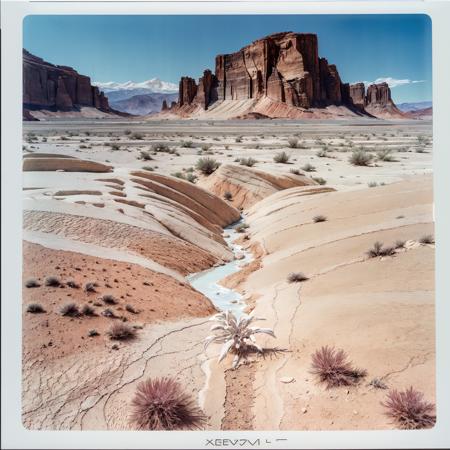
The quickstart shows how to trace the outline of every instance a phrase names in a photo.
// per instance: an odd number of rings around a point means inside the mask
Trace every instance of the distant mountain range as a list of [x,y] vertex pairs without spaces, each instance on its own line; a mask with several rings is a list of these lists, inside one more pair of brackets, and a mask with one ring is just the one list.
[[424,101],[420,102],[413,102],[407,103],[409,102],[397,104],[397,106],[401,111],[406,112],[411,112],[429,108],[432,107],[432,101]]
[[173,101],[177,101],[178,97],[178,86],[174,83],[163,81],[157,78],[153,78],[146,81],[140,82],[127,81],[123,83],[113,82],[93,82],[93,84],[103,91],[106,95],[112,107],[119,111],[137,115],[145,115],[161,111],[162,104],[165,99],[168,105]]
[[164,99],[169,106],[173,101],[177,101],[178,97],[178,93],[151,93],[138,95],[134,95],[130,97],[119,100],[111,100],[111,93],[107,93],[108,97],[110,100],[110,105],[116,110],[135,115],[146,115],[154,113],[160,113]]

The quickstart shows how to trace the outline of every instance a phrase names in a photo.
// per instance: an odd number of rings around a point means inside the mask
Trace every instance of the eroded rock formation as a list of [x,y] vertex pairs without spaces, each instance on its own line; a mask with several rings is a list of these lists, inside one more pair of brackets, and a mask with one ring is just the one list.
[[45,61],[38,57],[33,55],[24,49],[23,52],[23,101],[24,109],[51,109],[63,111],[68,111],[81,106],[88,106],[93,107],[105,112],[111,111],[109,105],[107,97],[96,86],[92,86],[90,78],[80,74],[71,67],[54,65]]
[[[389,86],[385,83],[369,86],[367,93],[363,82],[351,85],[342,82],[337,67],[318,55],[318,40],[316,34],[302,34],[291,32],[284,32],[271,35],[255,41],[235,53],[218,55],[215,61],[215,72],[206,69],[198,83],[191,77],[182,77],[179,86],[179,102],[171,106],[170,110],[184,112],[189,115],[195,106],[198,110],[206,110],[215,103],[230,100],[242,101],[268,99],[275,105],[283,105],[296,109],[324,108],[331,105],[342,106],[360,115],[368,113],[366,106],[377,111],[386,109],[391,113],[398,113],[391,99]],[[250,108],[246,113],[253,112]]]

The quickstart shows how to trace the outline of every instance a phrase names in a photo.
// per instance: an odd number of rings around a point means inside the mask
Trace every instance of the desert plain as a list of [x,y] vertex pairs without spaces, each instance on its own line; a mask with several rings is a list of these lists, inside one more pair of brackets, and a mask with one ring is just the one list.
[[[175,378],[200,406],[206,417],[205,430],[367,430],[396,428],[382,404],[389,389],[403,390],[413,385],[429,402],[435,402],[433,185],[431,121],[357,118],[342,120],[219,120],[51,119],[24,123],[23,131],[23,425],[29,429],[66,430],[130,430],[130,403],[140,380],[167,376]],[[258,343],[274,352],[249,355],[233,370],[230,355],[219,363],[220,345],[204,346],[221,288],[237,293],[230,307],[264,318],[264,326],[272,329],[276,337],[257,335]],[[366,373],[356,384],[330,388],[311,372],[311,355],[325,345],[344,350],[351,362]],[[224,270],[231,263],[236,268],[216,285],[199,291],[190,284],[191,275]],[[133,340],[114,340],[109,328],[117,322],[134,328]],[[372,256],[368,253],[378,241],[390,251]],[[240,221],[235,243],[229,243],[230,228]],[[355,164],[355,154],[369,155],[361,165]],[[208,160],[213,169],[204,171],[200,159]],[[31,311],[36,303],[42,311]]]

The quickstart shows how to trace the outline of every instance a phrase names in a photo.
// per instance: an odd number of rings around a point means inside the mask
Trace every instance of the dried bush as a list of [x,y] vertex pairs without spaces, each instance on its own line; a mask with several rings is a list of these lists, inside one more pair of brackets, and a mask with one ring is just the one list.
[[168,144],[164,143],[153,143],[151,146],[152,153],[153,152],[170,152],[171,149],[170,148]]
[[415,429],[432,428],[436,422],[435,405],[424,400],[422,393],[411,387],[403,391],[398,391],[394,389],[389,392],[385,401],[380,403],[387,409],[385,414],[394,420],[401,429]]
[[40,283],[35,279],[28,279],[27,281],[26,279],[25,285],[27,288],[31,288],[40,287]]
[[129,313],[137,314],[138,312],[132,305],[128,304],[125,307],[126,311],[131,312]]
[[131,132],[130,138],[136,140],[142,140],[143,138],[144,137],[142,133],[138,132],[133,132],[132,134]]
[[68,280],[66,283],[67,286],[71,288],[77,289],[79,288],[79,284],[78,284],[73,280]]
[[288,140],[288,144],[290,148],[294,148],[292,149],[298,148],[298,139],[296,138],[289,138]]
[[116,317],[115,313],[110,308],[106,308],[102,313],[103,316],[110,318],[112,318]]
[[88,331],[88,336],[91,337],[99,336],[99,334],[97,330],[93,329],[92,329]]
[[245,232],[245,230],[249,228],[249,225],[245,223],[241,223],[237,225],[234,228],[236,232],[241,233]]
[[204,157],[199,159],[196,164],[196,168],[203,173],[203,174],[208,175],[212,174],[220,165],[215,159],[207,157]]
[[324,178],[320,177],[312,177],[312,181],[313,180],[320,185],[325,185],[327,182]]
[[131,420],[132,424],[139,430],[183,430],[200,429],[206,422],[206,418],[203,412],[195,403],[191,396],[187,395],[183,390],[180,384],[173,379],[164,377],[164,378],[149,379],[138,384],[136,392],[131,404],[133,409]]
[[36,303],[32,303],[28,305],[26,311],[30,313],[44,313],[46,312],[44,308],[40,304]]
[[89,305],[87,304],[83,305],[83,306],[81,310],[81,313],[86,316],[94,316],[95,314],[95,309]]
[[128,325],[118,322],[112,325],[109,330],[108,334],[111,340],[130,340],[136,338],[136,330]]
[[383,247],[383,243],[378,241],[376,241],[371,249],[369,249],[366,253],[370,258],[386,256],[390,256],[394,254],[396,250],[392,247]]
[[254,166],[258,161],[255,159],[250,157],[248,158],[241,158],[239,162],[240,164],[245,166],[250,167]]
[[193,183],[197,180],[197,176],[195,174],[188,172],[186,176],[185,177],[186,181]]
[[109,294],[106,294],[102,296],[102,300],[105,304],[109,304],[112,305],[117,304],[117,300],[113,295]]
[[298,282],[302,282],[308,280],[309,278],[301,272],[293,272],[288,275],[287,280],[290,283]]
[[306,163],[301,169],[306,172],[314,172],[316,171],[316,167],[309,163]]
[[61,284],[61,282],[59,278],[55,276],[49,276],[45,278],[45,286],[54,287],[59,287]]
[[327,217],[323,215],[317,215],[313,217],[314,224],[315,223],[323,222],[327,221]]
[[320,381],[326,383],[327,389],[333,387],[354,385],[362,378],[366,376],[367,372],[364,370],[353,368],[351,362],[348,361],[346,353],[341,349],[336,349],[332,347],[325,346],[315,352],[312,356],[312,368],[311,372],[319,377]]
[[322,149],[316,152],[316,156],[318,156],[320,158],[324,158],[329,156],[328,154],[328,150],[326,149]]
[[61,315],[66,316],[75,317],[80,315],[80,312],[78,306],[74,303],[68,303],[64,305],[63,305],[60,310]]
[[377,152],[377,159],[381,161],[390,162],[394,162],[398,161],[391,155],[392,151],[388,149],[386,150],[382,150]]
[[181,147],[186,148],[192,148],[193,146],[193,142],[191,141],[184,141],[181,143]]
[[273,159],[275,163],[284,163],[284,164],[288,163],[289,159],[290,159],[290,155],[289,155],[284,151],[283,151],[276,154]]
[[153,160],[153,157],[151,156],[149,151],[145,150],[141,150],[140,153],[139,159],[146,161]]
[[423,244],[431,244],[435,243],[434,237],[431,235],[423,235],[419,240],[420,243]]
[[369,383],[368,385],[377,389],[387,389],[388,387],[381,379],[377,378],[373,378]]
[[405,247],[405,243],[407,243],[403,240],[396,240],[395,244],[394,245],[395,249],[400,249]]
[[290,168],[290,173],[294,174],[295,175],[301,175],[301,173],[299,169],[292,168],[291,170]]
[[231,192],[227,191],[224,193],[224,197],[225,199],[230,201],[230,199],[231,201],[233,197]]
[[373,159],[373,155],[363,150],[354,150],[349,160],[352,165],[359,166],[367,166],[371,163]]
[[95,289],[97,285],[95,282],[89,282],[85,284],[84,290],[87,292],[96,292],[96,289]]
[[230,351],[235,354],[233,361],[232,367],[236,368],[242,358],[252,352],[262,353],[263,349],[256,344],[255,335],[261,333],[275,337],[274,331],[268,328],[251,327],[252,322],[265,319],[255,317],[251,315],[242,315],[238,320],[231,311],[227,310],[215,315],[211,320],[217,322],[210,330],[216,332],[205,339],[205,349],[211,342],[223,344],[219,358],[219,362],[223,360]]

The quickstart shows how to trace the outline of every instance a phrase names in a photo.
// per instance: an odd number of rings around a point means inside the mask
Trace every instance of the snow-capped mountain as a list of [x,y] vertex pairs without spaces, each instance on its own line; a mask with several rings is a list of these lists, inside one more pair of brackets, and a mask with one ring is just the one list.
[[97,86],[106,93],[113,91],[126,90],[148,90],[148,93],[172,93],[177,92],[178,88],[176,84],[169,82],[163,81],[157,78],[153,78],[146,81],[140,82],[126,81],[128,82],[120,83],[111,81],[109,82],[93,82],[92,84]]

